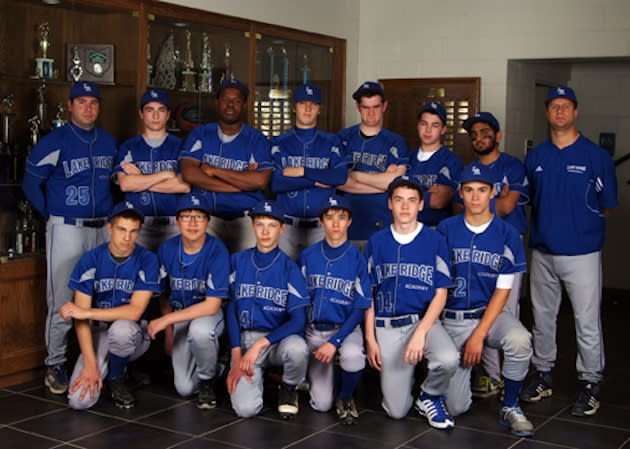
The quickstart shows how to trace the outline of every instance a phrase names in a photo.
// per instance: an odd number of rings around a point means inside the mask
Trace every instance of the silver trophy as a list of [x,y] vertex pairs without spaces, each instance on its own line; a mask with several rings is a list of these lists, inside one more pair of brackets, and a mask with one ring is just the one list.
[[49,79],[53,78],[53,64],[54,60],[52,58],[48,58],[47,52],[50,47],[49,34],[50,28],[48,22],[45,22],[37,26],[40,34],[39,46],[42,51],[42,56],[37,58],[36,59],[36,69],[35,78]]
[[63,103],[58,103],[56,106],[56,111],[55,118],[52,122],[54,128],[57,128],[62,126],[66,124],[68,120],[62,119],[66,112],[66,109],[64,108]]
[[225,66],[225,72],[221,78],[221,82],[228,79],[233,80],[235,76],[232,70],[231,51],[231,47],[229,43],[226,43],[225,46],[224,60]]
[[207,33],[202,33],[202,53],[200,69],[201,69],[199,83],[199,91],[204,92],[212,92],[212,50]]
[[196,73],[194,70],[194,64],[191,46],[192,34],[187,28],[185,31],[186,44],[186,51],[185,58],[183,62],[182,79],[182,90],[185,91],[191,91],[191,92],[196,90],[195,78],[196,78]]
[[74,82],[78,82],[81,78],[83,74],[82,62],[79,55],[79,48],[75,46],[73,49],[73,55],[72,62],[73,64],[69,71],[72,78]]
[[161,48],[157,61],[157,66],[155,75],[153,79],[153,85],[167,89],[175,89],[176,85],[176,67],[175,40],[173,29],[171,30],[167,39]]
[[38,143],[41,126],[40,118],[36,115],[28,119],[30,136],[30,140],[32,147]]
[[302,73],[302,78],[303,84],[304,84],[308,83],[310,75],[311,69],[308,64],[308,55],[304,53],[303,58],[303,64],[301,69]]
[[2,143],[8,146],[10,139],[10,119],[16,114],[13,112],[14,102],[14,94],[9,94],[2,99],[0,103],[0,115],[2,118]]
[[47,107],[44,95],[46,88],[46,84],[42,79],[41,85],[38,87],[37,92],[38,102],[36,106],[36,115],[39,121],[39,125],[42,131],[45,130],[45,124],[47,123],[46,119],[47,113]]

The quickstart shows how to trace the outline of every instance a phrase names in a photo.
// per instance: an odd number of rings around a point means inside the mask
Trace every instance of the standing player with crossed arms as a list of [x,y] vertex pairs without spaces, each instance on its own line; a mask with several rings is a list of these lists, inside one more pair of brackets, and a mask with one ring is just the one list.
[[245,212],[264,198],[263,192],[268,184],[272,171],[272,165],[269,142],[261,132],[244,123],[244,118],[249,90],[245,84],[235,79],[227,79],[220,84],[217,91],[217,108],[219,116],[218,122],[197,127],[189,134],[181,154],[181,169],[184,180],[195,186],[194,193],[201,196],[212,214],[209,230],[210,234],[222,241],[232,253],[255,245],[255,239],[250,230],[250,222]]
[[443,219],[451,215],[452,202],[458,187],[457,179],[463,165],[459,158],[445,146],[441,144],[442,136],[447,132],[447,116],[446,111],[440,103],[432,102],[424,105],[418,110],[417,121],[418,135],[421,143],[418,149],[410,155],[410,167],[407,174],[415,179],[423,188],[423,198],[424,206],[420,214],[419,219],[423,224],[434,227]]
[[363,345],[363,334],[360,327],[365,311],[371,304],[371,293],[365,258],[357,248],[348,241],[348,229],[353,218],[347,198],[339,196],[331,196],[322,204],[319,214],[326,238],[303,251],[300,261],[301,268],[306,280],[311,299],[309,322],[306,328],[306,339],[310,354],[309,371],[311,406],[318,411],[328,411],[333,404],[335,384],[334,359],[339,353],[340,383],[335,404],[338,417],[346,424],[353,424],[359,417],[353,396],[365,365],[365,355]]
[[340,153],[340,142],[335,135],[316,129],[321,107],[321,93],[319,87],[310,83],[297,86],[293,95],[293,109],[295,113],[295,128],[273,139],[271,152],[275,166],[271,183],[272,190],[278,194],[277,201],[286,213],[287,230],[280,236],[280,248],[294,260],[298,260],[300,253],[307,247],[322,239],[324,232],[317,215],[320,204],[329,196],[335,193],[335,186],[346,183],[347,169],[350,161],[349,157],[342,157]]
[[147,330],[153,340],[160,331],[173,327],[172,360],[175,388],[180,395],[189,396],[197,390],[197,406],[204,411],[216,407],[216,396],[214,388],[220,337],[224,329],[224,321],[221,306],[222,299],[228,296],[229,256],[228,251],[222,243],[206,233],[210,213],[195,194],[187,194],[178,198],[176,209],[177,225],[181,233],[162,244],[158,251],[162,281],[163,316],[149,322]]
[[[524,206],[529,202],[529,185],[524,164],[514,156],[500,151],[499,146],[502,135],[498,121],[490,112],[479,112],[465,121],[462,126],[469,134],[473,150],[477,156],[479,164],[489,168],[494,177],[494,186],[496,194],[491,199],[490,210],[510,224],[515,227],[522,239],[528,229],[527,217]],[[497,394],[502,387],[502,383],[500,372],[500,355],[498,350],[487,347],[482,352],[482,364],[487,375],[483,375],[483,369],[478,369],[472,387],[472,397],[484,398]],[[520,315],[520,300],[522,273],[514,273],[512,287],[505,306],[505,310],[509,311],[518,319]]]
[[283,366],[282,384],[279,391],[278,412],[283,419],[292,419],[298,414],[299,408],[297,385],[306,378],[308,356],[307,347],[303,337],[306,323],[306,312],[309,302],[304,279],[296,263],[278,248],[280,234],[285,230],[284,211],[273,201],[264,201],[257,204],[250,212],[253,230],[256,238],[256,246],[232,256],[232,272],[230,276],[230,295],[226,315],[231,353],[231,365],[227,378],[227,385],[234,411],[240,417],[251,417],[259,413],[263,406],[263,369],[269,365]]
[[396,420],[405,417],[414,402],[411,393],[414,370],[424,357],[428,360],[428,374],[421,387],[421,393],[415,405],[420,414],[426,417],[431,426],[441,429],[454,427],[454,421],[445,407],[444,398],[451,376],[457,368],[459,355],[451,339],[440,323],[439,316],[446,302],[447,288],[452,285],[447,248],[443,237],[432,229],[417,221],[418,214],[422,209],[422,187],[412,178],[406,175],[393,180],[388,189],[388,205],[394,221],[391,226],[374,234],[368,242],[366,253],[369,271],[374,289],[374,300],[371,308],[367,310],[365,318],[365,330],[367,354],[370,365],[379,371],[383,396],[382,405],[388,415]]
[[158,260],[154,253],[136,244],[144,215],[129,202],[122,202],[113,207],[109,217],[107,229],[111,236],[110,242],[102,244],[84,254],[74,268],[68,286],[74,290],[74,302],[68,302],[59,310],[63,319],[73,318],[81,353],[74,368],[68,394],[69,406],[74,409],[86,409],[92,407],[99,399],[105,378],[116,407],[127,409],[135,406],[135,397],[126,382],[125,369],[129,361],[135,360],[148,350],[150,342],[141,319],[154,292],[159,292],[159,275]]
[[547,120],[550,126],[550,138],[530,152],[525,160],[532,191],[532,213],[530,245],[533,249],[530,284],[534,323],[534,355],[532,362],[536,370],[527,388],[523,391],[522,399],[531,403],[552,395],[552,380],[551,371],[554,366],[557,352],[556,339],[556,321],[562,297],[562,283],[567,290],[574,314],[578,353],[576,363],[579,384],[577,397],[571,412],[574,416],[591,416],[599,410],[599,384],[602,380],[605,361],[601,317],[602,283],[601,251],[604,243],[606,218],[617,205],[617,182],[613,161],[605,151],[586,138],[577,130],[578,104],[575,92],[567,85],[550,89],[545,103]]
[[500,423],[509,428],[514,435],[527,437],[533,435],[533,425],[525,416],[519,406],[518,399],[532,353],[531,335],[514,315],[504,308],[513,282],[513,273],[520,273],[526,270],[525,254],[522,242],[516,229],[491,212],[490,204],[494,191],[494,175],[488,167],[476,162],[465,167],[461,175],[460,193],[464,203],[464,213],[444,220],[438,225],[438,230],[446,239],[450,254],[455,283],[455,287],[450,291],[442,317],[442,323],[462,355],[461,364],[450,381],[446,401],[449,411],[456,416],[467,411],[471,405],[471,368],[479,363],[484,345],[504,351],[503,375],[505,384],[504,395],[499,413]]
[[65,367],[67,335],[72,323],[63,320],[59,313],[59,308],[72,297],[72,292],[67,286],[73,268],[83,253],[107,240],[106,219],[114,204],[109,186],[116,149],[115,139],[106,131],[95,125],[100,112],[101,96],[98,86],[90,82],[82,81],[72,84],[68,102],[70,121],[62,127],[55,129],[42,138],[29,154],[23,182],[23,187],[26,197],[36,210],[47,220],[46,232],[47,286],[46,294],[48,310],[46,321],[45,339],[47,351],[45,384],[53,394],[64,394],[69,386]]
[[184,182],[178,169],[179,159],[182,143],[181,139],[167,132],[166,127],[171,114],[171,107],[169,99],[165,92],[159,89],[149,89],[142,95],[139,114],[144,128],[142,134],[129,139],[120,146],[114,167],[120,189],[124,192],[124,199],[133,202],[146,216],[138,243],[147,248],[156,251],[159,245],[179,232],[175,219],[176,194],[190,192],[190,185]]
[[352,96],[356,103],[361,119],[360,123],[340,131],[338,134],[345,152],[352,157],[352,165],[345,185],[338,186],[338,190],[348,193],[350,197],[351,207],[354,213],[354,219],[349,231],[349,239],[359,243],[362,249],[370,236],[375,232],[388,226],[391,222],[391,215],[386,206],[387,200],[387,188],[391,181],[406,172],[409,160],[406,143],[401,136],[383,128],[383,119],[388,105],[383,88],[377,82],[367,81],[358,87]]

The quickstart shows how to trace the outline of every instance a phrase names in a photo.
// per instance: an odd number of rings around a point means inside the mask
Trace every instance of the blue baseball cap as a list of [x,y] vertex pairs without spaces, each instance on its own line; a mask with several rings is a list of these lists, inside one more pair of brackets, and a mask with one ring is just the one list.
[[171,105],[168,97],[166,93],[161,89],[151,88],[146,91],[141,98],[140,107],[141,110],[147,103],[156,102],[160,103],[169,109],[171,109]]
[[479,112],[465,120],[462,126],[469,134],[472,127],[475,123],[482,122],[487,124],[496,132],[500,131],[499,121],[489,112]]
[[210,215],[210,211],[206,205],[206,203],[202,198],[195,194],[190,193],[181,195],[177,198],[176,207],[176,214],[178,214],[182,211],[187,210],[198,210]]
[[431,102],[422,106],[418,111],[417,116],[417,120],[421,120],[420,119],[423,113],[428,112],[438,116],[441,120],[444,126],[447,122],[447,115],[446,111],[442,105],[438,102]]
[[339,195],[331,195],[323,201],[321,205],[320,204],[319,215],[321,215],[329,209],[335,208],[338,209],[344,209],[351,212],[350,202],[348,197]]
[[392,196],[394,190],[399,187],[405,187],[414,189],[418,191],[420,195],[421,200],[423,196],[423,189],[421,185],[416,178],[407,175],[403,175],[396,178],[389,184],[387,189],[388,193],[388,197]]
[[488,184],[493,186],[495,177],[494,177],[490,168],[484,165],[477,162],[474,162],[464,167],[461,173],[460,178],[460,187],[464,184],[470,182],[480,182]]
[[571,100],[574,104],[576,108],[578,104],[577,98],[575,92],[571,87],[561,85],[559,86],[550,88],[548,92],[547,97],[545,101],[545,107],[553,100],[557,98],[565,98]]
[[217,99],[218,99],[223,91],[228,88],[234,88],[239,90],[243,95],[246,101],[249,95],[249,90],[246,84],[237,79],[226,79],[222,81],[218,87],[216,95]]
[[352,97],[355,101],[359,102],[362,97],[366,96],[370,97],[374,95],[380,95],[385,100],[385,95],[383,87],[379,83],[371,81],[367,81],[362,83],[353,94]]
[[293,102],[308,101],[318,104],[322,102],[320,89],[315,84],[308,83],[297,86],[293,93]]
[[249,216],[253,218],[260,215],[272,217],[284,223],[284,211],[278,203],[274,201],[266,200],[257,203],[249,212]]
[[140,219],[141,223],[145,222],[144,221],[144,215],[132,202],[128,201],[124,201],[115,205],[112,209],[108,217],[108,222],[111,223],[114,218],[124,213],[129,212],[136,216],[136,217]]
[[73,84],[70,91],[69,98],[71,100],[83,96],[94,97],[100,100],[101,96],[99,87],[95,83],[88,81],[78,81]]

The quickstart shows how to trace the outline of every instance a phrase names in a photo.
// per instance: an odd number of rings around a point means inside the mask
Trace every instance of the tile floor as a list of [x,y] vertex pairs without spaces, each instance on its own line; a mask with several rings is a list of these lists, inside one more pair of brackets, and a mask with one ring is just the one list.
[[[624,325],[630,317],[630,298],[614,298],[605,300],[604,316],[607,357],[606,381],[602,388],[602,406],[598,414],[589,418],[574,418],[569,413],[575,386],[573,326],[568,306],[563,306],[560,323],[558,367],[554,373],[554,396],[537,404],[524,404],[522,408],[535,425],[535,436],[529,439],[516,438],[504,430],[497,422],[498,401],[494,397],[476,402],[468,413],[456,419],[456,428],[450,431],[440,431],[430,428],[424,420],[411,411],[407,419],[396,421],[388,418],[379,406],[378,376],[372,371],[366,372],[359,390],[360,420],[355,426],[345,426],[337,422],[333,412],[322,414],[309,409],[306,393],[301,392],[301,412],[293,422],[281,421],[274,411],[275,391],[271,387],[266,390],[266,403],[270,405],[258,417],[246,420],[238,418],[232,413],[225,390],[219,391],[219,406],[212,411],[200,412],[192,401],[178,397],[169,383],[158,381],[138,391],[137,406],[132,410],[120,411],[105,397],[91,411],[77,412],[67,408],[65,398],[49,394],[40,381],[0,389],[0,448],[63,448],[154,449],[175,447],[184,449],[205,448],[304,448],[361,448],[424,448],[491,449],[495,448],[542,449],[562,448],[603,449],[630,449],[630,364],[629,337]],[[528,309],[524,306],[524,322],[528,322]]]

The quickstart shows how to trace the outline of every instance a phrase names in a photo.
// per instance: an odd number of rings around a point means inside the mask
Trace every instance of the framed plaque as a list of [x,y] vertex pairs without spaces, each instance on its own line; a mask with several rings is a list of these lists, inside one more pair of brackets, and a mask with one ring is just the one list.
[[77,75],[79,80],[84,80],[107,84],[114,84],[114,73],[115,69],[114,50],[114,46],[109,44],[87,44],[67,43],[67,60],[66,80],[75,82]]

